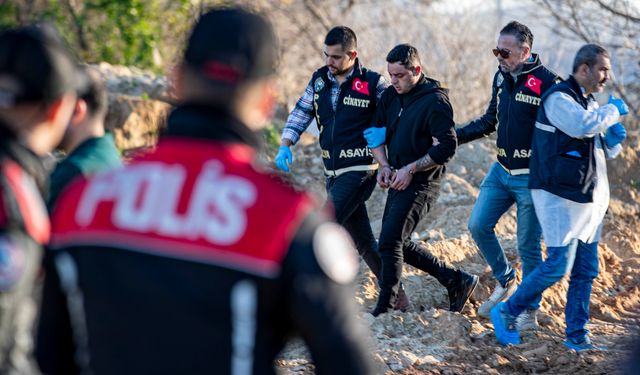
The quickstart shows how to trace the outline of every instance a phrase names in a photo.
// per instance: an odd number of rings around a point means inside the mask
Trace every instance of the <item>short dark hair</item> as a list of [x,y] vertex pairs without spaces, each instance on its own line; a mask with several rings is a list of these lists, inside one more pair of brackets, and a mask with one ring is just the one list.
[[533,42],[534,36],[530,29],[525,25],[515,20],[508,23],[500,32],[501,35],[513,35],[519,41],[520,45],[527,43],[531,49],[533,46]]
[[0,34],[0,108],[11,108],[18,103],[25,102],[50,104],[67,93],[76,91],[83,83],[81,74],[78,75],[77,62],[53,25],[45,23],[4,30]]
[[357,49],[357,40],[356,35],[354,31],[348,27],[344,26],[336,26],[331,29],[327,34],[323,43],[328,46],[340,44],[345,52],[348,51],[353,51]]
[[91,68],[85,68],[86,84],[82,89],[78,90],[78,98],[83,100],[86,102],[88,111],[90,116],[103,116],[106,114],[108,103],[106,90],[101,77],[98,72]]
[[237,98],[247,92],[247,88],[266,79],[270,79],[276,72],[278,60],[276,35],[271,23],[263,16],[241,7],[214,7],[199,18],[192,30],[187,45],[181,70],[184,82],[184,93],[186,100],[207,106],[226,109],[234,106]]
[[576,73],[581,65],[586,64],[591,67],[597,63],[598,56],[602,55],[605,57],[610,58],[609,52],[603,47],[597,44],[586,44],[579,49],[576,54],[573,65],[572,73]]
[[184,56],[184,62],[199,71],[203,78],[231,89],[245,82],[272,76],[276,73],[278,59],[276,37],[272,26],[267,18],[240,7],[213,8],[201,16],[194,26],[188,40]]
[[422,65],[420,59],[417,49],[413,46],[409,44],[401,44],[396,46],[387,54],[386,61],[389,63],[399,63],[408,69],[412,69],[419,65]]

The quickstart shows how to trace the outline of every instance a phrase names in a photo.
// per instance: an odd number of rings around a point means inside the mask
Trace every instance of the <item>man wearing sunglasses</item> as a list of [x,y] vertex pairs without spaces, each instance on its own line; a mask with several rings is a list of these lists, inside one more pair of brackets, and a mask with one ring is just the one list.
[[609,192],[606,161],[619,155],[627,132],[619,120],[630,112],[623,100],[611,97],[608,103],[600,107],[592,94],[602,92],[610,77],[611,65],[609,52],[600,45],[588,44],[579,49],[574,60],[572,73],[566,81],[553,87],[544,97],[533,132],[529,185],[536,211],[542,225],[547,251],[547,258],[528,275],[510,298],[492,309],[491,316],[498,342],[502,344],[520,344],[520,336],[513,323],[518,315],[547,289],[563,278],[566,274],[570,275],[565,307],[566,335],[565,346],[576,351],[602,349],[592,343],[588,335],[589,307],[593,281],[598,274],[598,243],[601,237],[602,221],[608,208]]
[[[528,186],[532,133],[543,94],[559,80],[557,75],[542,65],[537,54],[532,53],[533,34],[528,27],[516,21],[512,21],[501,30],[496,48],[492,51],[500,65],[493,79],[491,100],[484,115],[456,131],[459,145],[486,136],[497,130],[497,162],[491,168],[481,185],[478,198],[470,216],[468,227],[475,242],[491,268],[497,282],[493,294],[478,308],[478,315],[488,318],[491,310],[496,304],[508,298],[516,289],[516,271],[510,264],[495,234],[495,226],[499,219],[515,202],[517,209],[517,234],[518,252],[522,261],[523,277],[532,272],[541,261],[541,228],[536,215]],[[539,297],[519,316],[518,325],[521,330],[538,328],[536,314],[540,301]]]
[[[283,130],[280,149],[275,159],[278,168],[288,173],[293,159],[290,147],[295,144],[314,119],[320,132],[319,138],[325,170],[327,195],[334,208],[337,222],[344,226],[354,240],[359,253],[375,275],[379,278],[380,260],[365,204],[375,188],[378,165],[374,160],[366,141],[362,136],[363,131],[371,126],[378,100],[388,84],[383,76],[362,66],[357,56],[357,39],[354,31],[345,26],[336,26],[327,33],[324,43],[325,65],[314,73],[302,96],[291,113]],[[405,310],[410,302],[401,288],[396,309]]]

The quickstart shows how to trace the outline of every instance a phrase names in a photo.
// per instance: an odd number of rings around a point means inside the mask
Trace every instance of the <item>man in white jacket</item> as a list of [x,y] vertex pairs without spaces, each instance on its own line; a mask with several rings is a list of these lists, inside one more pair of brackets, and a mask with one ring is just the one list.
[[529,185],[531,189],[535,210],[541,224],[548,254],[547,259],[525,278],[515,293],[506,301],[493,308],[491,314],[497,339],[502,344],[520,344],[520,338],[515,326],[515,319],[527,307],[530,302],[570,271],[570,281],[565,312],[566,326],[565,346],[578,351],[595,348],[589,339],[586,324],[589,318],[589,303],[593,280],[598,274],[597,247],[604,217],[609,201],[609,189],[606,167],[606,159],[615,157],[621,150],[621,142],[626,136],[626,131],[618,119],[629,112],[623,100],[611,97],[607,105],[599,107],[592,94],[603,90],[611,68],[609,54],[603,47],[593,44],[584,45],[577,53],[574,62],[572,75],[565,81],[550,89],[543,98],[533,135]]

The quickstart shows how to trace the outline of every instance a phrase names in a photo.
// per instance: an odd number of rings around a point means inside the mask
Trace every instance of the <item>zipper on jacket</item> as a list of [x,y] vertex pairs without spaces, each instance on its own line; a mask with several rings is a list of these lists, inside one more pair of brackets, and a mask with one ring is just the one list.
[[[331,167],[332,165],[332,170],[336,170],[335,163],[335,151],[336,153],[335,147],[334,136],[336,124],[336,114],[340,103],[341,87],[346,81],[340,84],[336,79],[336,84],[338,84],[338,91],[336,97],[336,103],[335,107],[333,111],[333,124],[331,130],[331,145],[332,153],[331,151],[332,156]],[[332,105],[333,107],[333,102]]]
[[515,100],[514,95],[517,84],[517,78],[514,78],[513,89],[509,94],[509,99],[507,111],[507,120],[505,146],[506,159],[508,165],[506,166],[510,171],[512,168],[511,153],[510,153],[509,131],[510,125],[511,127],[510,114],[512,101]]

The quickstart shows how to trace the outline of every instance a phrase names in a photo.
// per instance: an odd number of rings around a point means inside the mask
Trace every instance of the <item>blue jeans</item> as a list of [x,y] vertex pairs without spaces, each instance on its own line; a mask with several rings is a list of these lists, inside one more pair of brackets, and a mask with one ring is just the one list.
[[[541,241],[542,231],[536,215],[528,184],[529,174],[513,176],[506,172],[498,163],[494,163],[481,185],[480,192],[470,216],[468,228],[473,238],[496,278],[504,286],[510,280],[515,278],[515,270],[511,267],[502,247],[495,234],[495,226],[502,215],[515,203],[517,208],[517,237],[518,251],[522,262],[523,278],[530,274],[542,260],[541,253]],[[540,297],[536,300],[531,302],[530,309],[539,309]]]
[[376,241],[372,231],[365,202],[369,199],[376,185],[375,172],[353,171],[334,177],[326,177],[326,187],[328,198],[333,205],[337,222],[345,228],[352,238],[359,253],[379,281],[381,262]]
[[589,304],[593,281],[598,274],[598,259],[597,250],[598,242],[588,244],[578,240],[573,240],[569,245],[561,247],[547,247],[547,259],[538,266],[535,270],[525,277],[515,293],[507,301],[507,312],[516,317],[535,300],[539,300],[542,292],[564,277],[564,275],[571,271],[565,311],[566,329],[567,338],[578,342],[584,339],[588,333],[586,325],[589,319]]

